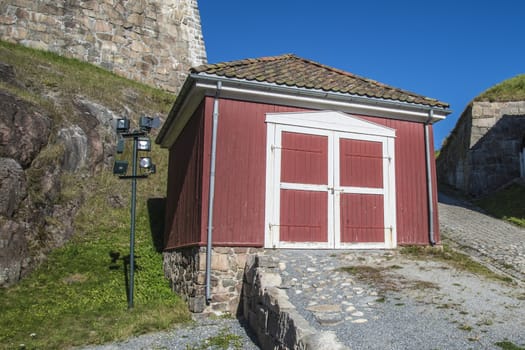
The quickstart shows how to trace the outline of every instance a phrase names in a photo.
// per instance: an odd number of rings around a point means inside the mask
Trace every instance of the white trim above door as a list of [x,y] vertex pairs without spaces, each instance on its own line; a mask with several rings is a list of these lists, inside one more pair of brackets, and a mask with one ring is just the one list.
[[[362,249],[393,248],[397,245],[396,230],[394,144],[395,130],[352,116],[343,113],[331,111],[319,112],[275,113],[267,113],[267,143],[265,217],[265,248],[340,249]],[[281,212],[281,190],[307,191],[327,194],[327,239],[320,242],[310,242],[306,241],[294,242],[282,241],[280,236]],[[310,184],[281,181],[281,149],[283,132],[327,137],[328,160],[326,165],[327,177],[326,184]],[[383,200],[382,204],[384,213],[384,240],[380,242],[341,242],[341,201],[342,193],[349,194],[380,195]],[[339,153],[340,143],[343,139],[368,141],[380,145],[382,160],[382,188],[341,186],[339,176]]]

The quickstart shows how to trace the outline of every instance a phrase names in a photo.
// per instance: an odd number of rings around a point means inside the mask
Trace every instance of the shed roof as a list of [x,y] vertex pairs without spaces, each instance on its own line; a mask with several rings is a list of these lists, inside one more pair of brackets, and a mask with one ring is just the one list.
[[207,64],[192,68],[191,73],[204,74],[255,82],[270,83],[278,85],[346,94],[351,95],[417,104],[433,107],[448,108],[449,104],[437,100],[394,87],[341,70],[324,65],[307,59],[301,58],[293,54],[284,54],[284,55],[251,59],[246,59],[213,64]]

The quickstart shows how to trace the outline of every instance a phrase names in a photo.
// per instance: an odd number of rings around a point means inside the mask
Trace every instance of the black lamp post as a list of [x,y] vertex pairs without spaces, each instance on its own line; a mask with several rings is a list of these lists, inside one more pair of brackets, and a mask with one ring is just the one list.
[[[130,179],[132,185],[131,189],[130,230],[130,254],[129,265],[130,263],[128,309],[133,308],[134,284],[134,272],[135,268],[134,257],[135,226],[136,206],[136,180],[142,178],[147,178],[149,174],[155,173],[156,167],[152,162],[150,157],[139,157],[139,152],[151,152],[151,140],[147,135],[151,128],[159,126],[160,122],[159,118],[152,118],[144,116],[140,118],[139,126],[140,130],[129,131],[130,125],[129,119],[125,118],[117,120],[116,127],[116,131],[118,135],[117,148],[117,153],[120,154],[124,153],[125,145],[126,140],[133,140],[131,159],[132,163],[131,170],[131,175],[127,174],[129,164],[127,160],[115,160],[113,171],[114,174],[119,176],[120,179]],[[139,175],[138,168],[144,169]]]

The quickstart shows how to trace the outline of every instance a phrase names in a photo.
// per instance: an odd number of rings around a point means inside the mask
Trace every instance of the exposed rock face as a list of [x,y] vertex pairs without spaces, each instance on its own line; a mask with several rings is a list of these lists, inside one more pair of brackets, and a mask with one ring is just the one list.
[[20,0],[6,0],[0,2],[0,39],[36,48],[54,52],[96,64],[125,77],[143,82],[175,92],[180,88],[190,67],[206,63],[206,55],[202,35],[199,12],[196,0],[152,0],[128,1],[106,0],[71,0],[67,1],[45,0],[34,1]]
[[9,218],[11,218],[27,194],[26,187],[25,175],[23,170],[19,163],[15,160],[10,158],[0,158],[0,215]]
[[[115,119],[121,115],[82,96],[76,96],[74,101],[69,101],[73,108],[71,121],[50,117],[36,106],[13,95],[6,91],[0,90],[0,287],[15,283],[41,261],[49,251],[64,244],[74,233],[73,221],[76,213],[82,204],[83,196],[66,199],[61,197],[62,175],[69,173],[87,176],[106,168],[112,163],[114,134],[112,127]],[[10,66],[0,62],[1,79],[10,85],[19,87],[15,70]],[[53,103],[62,104],[61,97],[57,95]]]
[[51,123],[49,118],[34,108],[34,106],[7,93],[0,91],[0,156],[14,159],[24,168],[28,167],[40,151],[47,143],[50,132]]
[[478,196],[497,189],[520,176],[520,164],[519,155],[525,136],[525,101],[507,102],[479,102],[475,101],[464,111],[454,129],[443,147],[437,160],[437,170],[438,180],[461,190],[470,195]]

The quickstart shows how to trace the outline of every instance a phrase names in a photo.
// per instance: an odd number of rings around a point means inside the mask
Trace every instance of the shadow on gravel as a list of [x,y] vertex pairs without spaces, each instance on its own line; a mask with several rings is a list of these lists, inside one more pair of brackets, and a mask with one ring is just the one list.
[[440,191],[438,194],[438,201],[439,203],[449,205],[456,206],[464,208],[481,213],[481,214],[488,215],[484,210],[467,201],[467,200],[456,197],[448,193],[445,193]]

